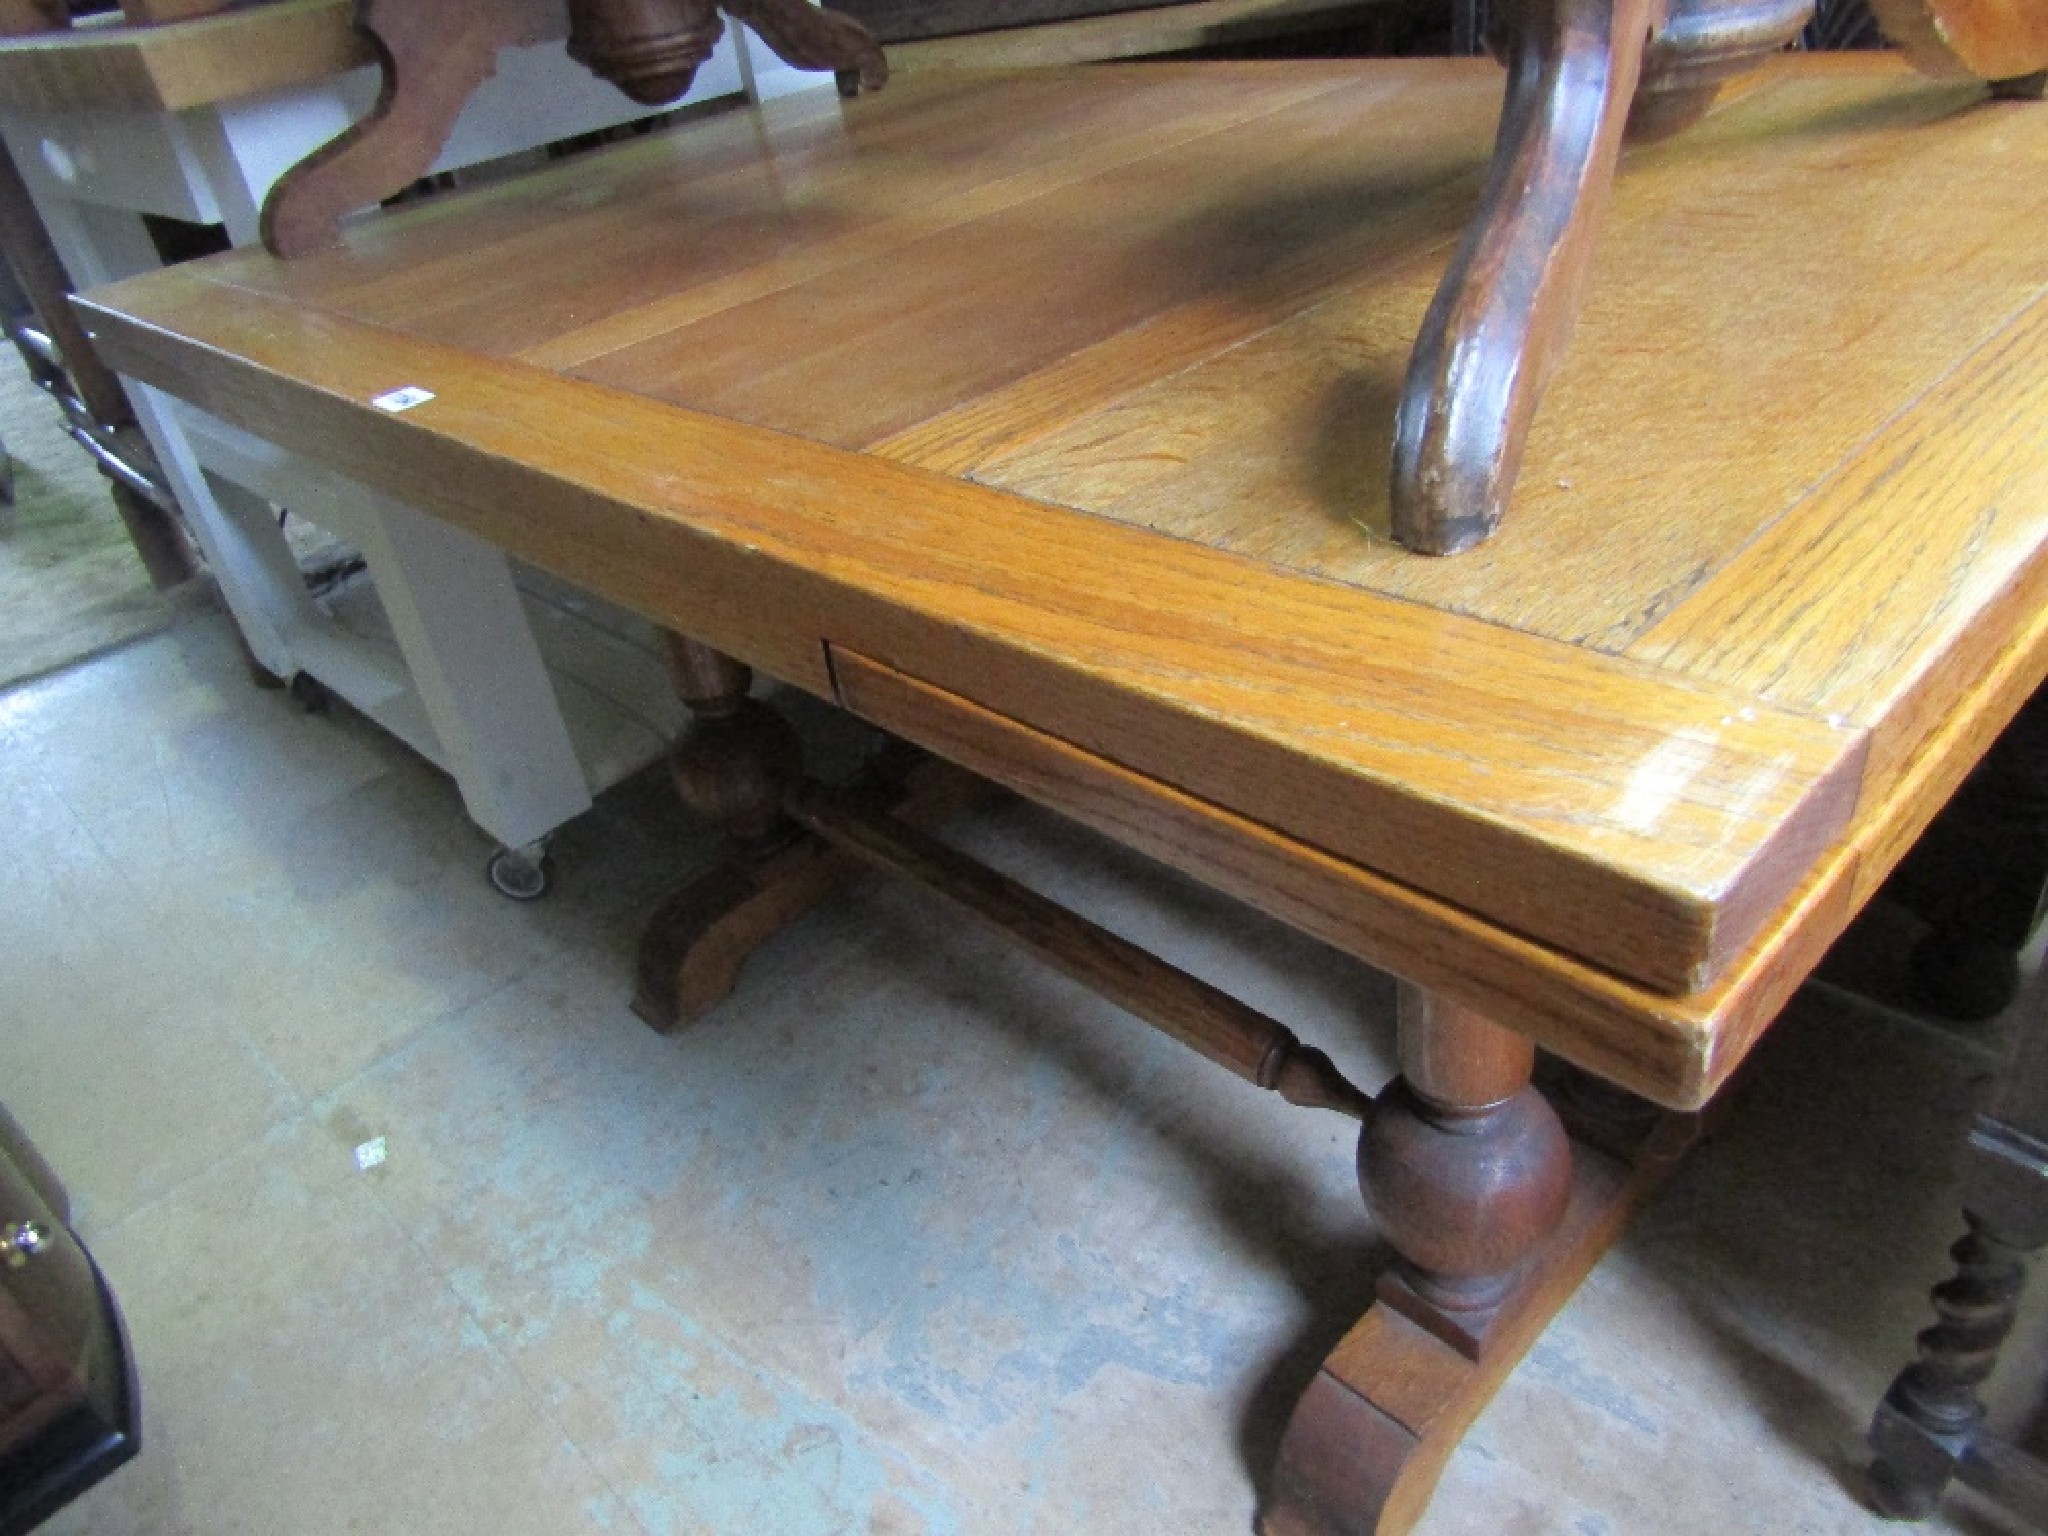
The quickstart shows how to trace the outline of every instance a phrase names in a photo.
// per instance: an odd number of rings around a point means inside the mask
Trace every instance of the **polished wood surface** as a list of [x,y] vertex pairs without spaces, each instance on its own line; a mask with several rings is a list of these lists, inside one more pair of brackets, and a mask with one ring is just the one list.
[[[1906,75],[1892,62],[1785,63],[1679,139],[1625,153],[1577,340],[1534,427],[1513,517],[1483,550],[1443,563],[1391,545],[1371,465],[1422,310],[1479,192],[1501,86],[1485,63],[1180,66],[904,80],[870,102],[812,98],[712,121],[354,231],[348,249],[288,266],[240,253],[99,295],[94,324],[122,366],[634,605],[786,680],[971,746],[1013,780],[1607,1075],[1678,1105],[1709,1094],[2044,669],[2037,606],[2048,443],[2007,427],[2035,396],[2048,126],[2026,106]],[[399,417],[364,403],[403,383],[438,397]]]
[[1888,38],[1907,52],[1917,65],[1937,75],[1968,75],[1995,80],[2013,79],[2048,68],[2048,9],[2035,0],[1872,0],[1872,7]]
[[[1253,1082],[1361,1116],[1360,1187],[1398,1261],[1292,1416],[1264,1518],[1271,1536],[1404,1531],[1469,1419],[1604,1247],[1687,1129],[1631,1106],[1610,1123],[1652,1127],[1635,1171],[1573,1145],[1532,1075],[1538,1044],[1678,1108],[1709,1096],[2048,667],[2048,445],[2037,431],[2048,117],[1876,61],[1781,64],[1683,137],[1625,152],[1577,343],[1534,419],[1513,516],[1482,551],[1447,564],[1395,545],[1383,461],[1409,347],[1484,186],[1499,81],[1482,62],[1187,66],[908,80],[872,102],[818,97],[720,118],[353,229],[345,248],[288,264],[240,253],[122,284],[87,300],[91,327],[122,368],[289,449],[309,454],[669,625],[694,726],[676,754],[678,787],[731,831],[746,878],[691,893],[640,969],[681,1010],[692,989],[837,878],[816,850],[915,880]],[[764,670],[1212,882],[1402,977],[1401,1073],[1369,1106],[1274,1023],[933,841],[880,799],[819,789],[746,686]],[[1680,81],[1674,121],[1712,94]]]
[[323,78],[375,61],[373,48],[352,26],[354,0],[273,0],[252,9],[163,26],[89,26],[34,38],[11,38],[0,44],[0,101],[23,110],[99,110],[176,111]]
[[[866,656],[903,656],[922,676],[1323,846],[1394,870],[1641,968],[1677,992],[1729,953],[1847,815],[1863,750],[1859,733],[1657,672],[1451,617],[1419,624],[1413,606],[1288,576],[1119,525],[515,366],[481,366],[467,355],[322,317],[318,356],[308,355],[302,309],[183,270],[145,288],[169,307],[155,317],[225,345],[192,352],[146,321],[140,287],[97,327],[119,361],[283,444],[343,461],[402,495],[431,501],[527,556],[679,623],[780,678],[831,694],[817,627]],[[428,416],[390,417],[361,407],[398,377],[426,379],[438,395]],[[576,453],[593,482],[522,463],[527,447],[559,440],[561,422],[577,421]],[[426,421],[459,437],[464,465],[425,463],[410,451]],[[578,525],[590,492],[636,513],[594,531]],[[1414,795],[1402,775],[1432,769],[1437,793]]]
[[885,39],[892,71],[905,72],[970,69],[981,70],[1052,66],[1171,53],[1330,27],[1358,14],[1371,0],[1183,0],[1179,2],[1037,25],[1022,25],[908,42]]

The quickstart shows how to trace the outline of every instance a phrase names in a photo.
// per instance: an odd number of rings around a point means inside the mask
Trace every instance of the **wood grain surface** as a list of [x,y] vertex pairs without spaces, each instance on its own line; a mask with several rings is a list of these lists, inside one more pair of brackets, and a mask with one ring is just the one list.
[[[1862,754],[1861,735],[1646,668],[1273,570],[1106,521],[511,364],[494,364],[212,282],[201,263],[106,291],[94,333],[115,362],[263,436],[456,519],[536,563],[593,586],[786,680],[829,694],[821,647],[832,639],[989,703],[1072,741],[1675,992],[1695,986],[1738,948],[1847,816]],[[434,391],[432,406],[391,417],[364,404],[402,382]],[[174,330],[209,339],[198,351],[171,339]]]
[[[1090,412],[1057,401],[1035,421],[1017,409],[1014,448],[964,468],[985,481],[1300,569],[1579,644],[1622,649],[1901,407],[1939,380],[1963,350],[1994,335],[2048,276],[2048,245],[2024,235],[2048,210],[2040,136],[2013,137],[2022,103],[1986,104],[1981,87],[1935,85],[1870,65],[1753,92],[1684,137],[1629,154],[1616,186],[1577,331],[1530,440],[1514,508],[1493,541],[1452,561],[1416,561],[1384,538],[1391,416],[1411,342],[1444,265],[1440,250],[1416,255],[1395,276],[1369,276],[1237,347],[1186,363]],[[1901,213],[1943,198],[1942,222]],[[1947,202],[1943,188],[1966,175],[1973,195]]]
[[2040,518],[2048,486],[2048,304],[2036,300],[1935,389],[1898,415],[1676,609],[1637,638],[1628,653],[1800,708],[1872,727],[1866,798],[1884,796],[1960,690],[1995,662],[1999,639],[2040,611],[2048,588],[2048,550],[2042,546]]
[[[875,101],[731,118],[523,181],[461,203],[462,215],[386,222],[336,261],[277,271],[251,263],[233,279],[466,350],[512,356],[719,415],[856,448],[1563,641],[1621,651],[1745,545],[1755,531],[2003,324],[2048,277],[2048,243],[2019,237],[2048,214],[2040,135],[2013,136],[2027,104],[1984,102],[1982,86],[1924,82],[1893,61],[1806,60],[1674,141],[1630,153],[1617,184],[1575,343],[1557,374],[1504,532],[1456,561],[1415,561],[1385,537],[1394,401],[1430,295],[1477,200],[1501,97],[1498,69],[1462,60],[1409,66],[1152,66],[1040,72],[1002,81],[999,112],[978,78],[908,79]],[[1900,213],[1943,199],[1962,166],[1973,188],[1937,221]]]
[[1037,68],[1161,54],[1236,43],[1327,27],[1358,18],[1376,0],[1186,0],[1182,2],[1036,25],[1008,26],[947,37],[889,44],[888,55],[894,71]]
[[273,0],[251,10],[155,27],[83,27],[60,35],[0,41],[0,102],[22,110],[176,111],[322,78],[374,62],[373,52],[351,25],[353,0]]
[[1995,80],[2020,77],[2048,66],[2048,10],[2034,0],[1872,0],[1872,7],[1888,39],[1906,51],[1918,66],[1936,75],[1966,75]]
[[[288,266],[242,252],[94,295],[94,324],[118,365],[286,446],[310,453],[786,679],[882,718],[874,677],[900,678],[889,723],[1671,1105],[1697,1104],[1721,1079],[2048,664],[2038,602],[2048,511],[2041,410],[2048,116],[1876,60],[1785,62],[1686,136],[1625,156],[1576,343],[1533,427],[1518,502],[1496,541],[1448,562],[1406,555],[1357,507],[1356,488],[1382,483],[1400,368],[1483,172],[1501,85],[1492,65],[1454,61],[1138,67],[904,79],[870,102],[815,97],[711,120],[355,229],[345,250]],[[365,402],[406,383],[438,398],[396,418]]]

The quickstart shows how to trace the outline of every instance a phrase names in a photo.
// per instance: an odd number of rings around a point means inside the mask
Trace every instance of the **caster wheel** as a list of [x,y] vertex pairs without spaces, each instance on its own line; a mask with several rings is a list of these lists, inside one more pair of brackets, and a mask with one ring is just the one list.
[[286,686],[290,697],[306,714],[324,714],[328,712],[331,696],[328,689],[308,673],[301,671],[293,674]]
[[552,873],[551,863],[545,856],[527,850],[504,848],[495,852],[488,861],[486,873],[494,889],[507,898],[518,901],[533,901],[545,895],[551,885]]

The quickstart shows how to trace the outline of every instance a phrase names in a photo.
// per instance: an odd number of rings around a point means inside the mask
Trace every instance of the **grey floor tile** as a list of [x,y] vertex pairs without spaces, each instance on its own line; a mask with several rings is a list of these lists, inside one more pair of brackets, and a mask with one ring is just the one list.
[[539,1410],[523,1383],[372,1194],[342,1138],[308,1120],[250,1146],[99,1239],[96,1253],[121,1298],[142,1368],[147,1409],[143,1456],[53,1523],[53,1536],[180,1536],[186,1532],[257,1536],[344,1531],[556,1536],[632,1528],[591,1464]]

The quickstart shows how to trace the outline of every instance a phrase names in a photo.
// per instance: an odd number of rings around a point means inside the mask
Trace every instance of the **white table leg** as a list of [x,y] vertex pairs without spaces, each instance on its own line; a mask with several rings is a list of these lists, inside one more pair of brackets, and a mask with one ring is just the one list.
[[509,848],[533,843],[591,806],[591,795],[503,554],[474,536],[379,497],[380,508],[356,531],[380,599],[472,820]]

